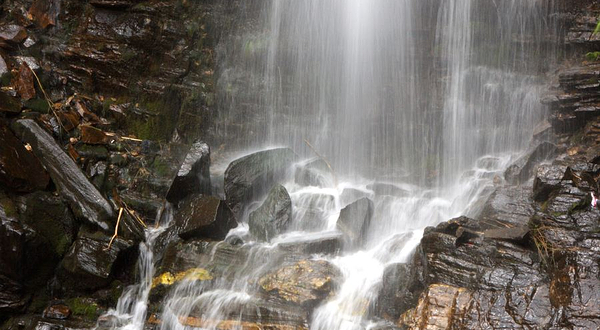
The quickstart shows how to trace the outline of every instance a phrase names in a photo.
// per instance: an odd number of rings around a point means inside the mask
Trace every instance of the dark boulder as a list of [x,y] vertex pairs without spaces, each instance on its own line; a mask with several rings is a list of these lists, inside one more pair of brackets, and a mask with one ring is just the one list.
[[174,226],[176,226],[179,236],[184,239],[197,238],[208,238],[220,240],[224,239],[229,231],[237,226],[236,220],[232,212],[225,202],[216,197],[204,195],[192,195],[180,202],[179,209],[174,215]]
[[23,311],[29,301],[29,297],[26,293],[22,284],[10,278],[0,274],[0,318],[4,314],[9,314]]
[[516,161],[512,165],[508,167],[504,174],[504,177],[506,181],[512,184],[516,184],[526,182],[534,174],[534,170],[536,165],[555,156],[558,152],[557,146],[548,142],[543,142],[539,144],[530,152]]
[[250,233],[260,241],[269,241],[274,237],[286,230],[292,217],[292,203],[289,195],[286,189],[281,185],[277,184],[269,193],[266,199],[261,206],[250,214],[249,219],[249,227]]
[[341,274],[339,270],[329,262],[322,260],[303,260],[294,264],[282,267],[277,270],[262,277],[259,281],[259,285],[262,293],[272,298],[285,303],[300,306],[307,308],[313,307],[328,296],[335,288],[341,278]]
[[58,257],[62,257],[67,251],[74,240],[77,233],[77,224],[67,205],[63,203],[61,199],[48,192],[36,192],[31,194],[19,197],[17,200],[17,206],[23,223],[36,231],[36,233],[48,242],[54,254]]
[[327,162],[319,158],[297,166],[295,174],[295,182],[300,185],[304,186],[308,186],[327,187],[334,185],[334,175]]
[[49,184],[49,176],[37,158],[31,152],[27,151],[23,144],[1,120],[0,122],[0,145],[3,145],[0,149],[0,183],[7,189],[19,192],[29,192],[43,189]]
[[15,125],[15,130],[20,138],[26,143],[30,144],[34,153],[43,164],[48,171],[53,181],[57,186],[60,193],[69,203],[78,218],[97,226],[104,230],[108,231],[112,228],[111,220],[114,220],[114,213],[112,207],[109,203],[96,188],[87,178],[70,156],[65,153],[56,143],[53,138],[34,121],[29,119],[23,119],[17,121]]
[[397,320],[400,316],[404,312],[415,305],[418,300],[420,293],[423,289],[421,285],[417,280],[412,268],[409,264],[398,263],[389,265],[385,268],[382,280],[382,285],[375,306],[376,314],[389,320]]
[[373,202],[367,198],[363,198],[356,201],[342,209],[336,225],[339,230],[343,233],[348,247],[353,248],[361,246],[364,242],[367,230],[371,223],[371,219],[373,215],[374,207]]
[[112,279],[114,266],[119,254],[132,246],[131,242],[129,242],[117,237],[108,248],[111,237],[101,232],[90,232],[86,230],[80,230],[79,235],[64,258],[61,262],[57,270],[57,277],[60,288],[67,291],[74,290],[94,290],[108,285]]
[[307,235],[296,240],[279,243],[277,246],[278,250],[282,251],[286,256],[291,256],[287,259],[296,258],[303,258],[303,257],[315,254],[328,255],[335,255],[341,250],[343,243],[343,235],[336,232],[332,232],[328,233]]
[[[0,92],[0,112],[16,114],[20,113],[21,111],[22,106],[20,101],[16,98],[7,94],[4,92]],[[1,63],[2,61],[0,59],[0,72],[1,70]]]
[[530,219],[535,213],[531,196],[531,186],[506,186],[497,188],[495,190],[485,202],[479,217],[482,227],[486,228],[491,228],[502,227],[506,225],[513,226],[519,226],[526,225]]
[[224,179],[225,185],[224,187],[227,203],[238,219],[242,215],[249,203],[259,200],[265,195],[274,184],[279,182],[285,177],[286,173],[292,164],[296,156],[292,150],[288,148],[281,148],[257,152],[233,161],[228,167],[225,172]]
[[534,180],[533,189],[533,199],[538,202],[543,202],[547,200],[553,192],[559,189],[565,172],[567,168],[566,166],[552,165],[541,165],[537,168],[536,175]]
[[[477,290],[503,290],[526,286],[535,285],[543,279],[534,261],[537,257],[535,253],[526,246],[509,241],[484,238],[481,225],[475,220],[464,217],[461,217],[439,225],[434,228],[430,227],[426,229],[419,248],[415,257],[422,260],[424,279],[427,283],[440,283]],[[472,235],[464,235],[468,232]],[[456,243],[461,240],[460,244]]]
[[192,145],[181,166],[167,194],[166,199],[172,203],[176,203],[191,194],[199,193],[200,194],[211,195],[210,164],[210,148],[205,142],[197,141]]

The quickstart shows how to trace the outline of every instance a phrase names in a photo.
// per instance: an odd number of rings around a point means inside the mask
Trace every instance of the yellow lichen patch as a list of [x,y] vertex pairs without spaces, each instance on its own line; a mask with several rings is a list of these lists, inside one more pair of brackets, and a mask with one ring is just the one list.
[[175,281],[186,280],[201,281],[212,280],[213,278],[209,271],[205,269],[201,268],[193,268],[177,274],[175,277]]
[[159,285],[169,286],[173,284],[182,280],[201,281],[212,280],[213,278],[209,271],[205,269],[201,268],[192,268],[182,272],[178,273],[174,275],[170,272],[166,272],[157,277],[154,278],[152,282],[152,289]]
[[159,276],[154,278],[152,282],[152,288],[153,288],[159,285],[164,285],[168,286],[172,285],[175,281],[175,279],[173,275],[169,272],[165,272]]

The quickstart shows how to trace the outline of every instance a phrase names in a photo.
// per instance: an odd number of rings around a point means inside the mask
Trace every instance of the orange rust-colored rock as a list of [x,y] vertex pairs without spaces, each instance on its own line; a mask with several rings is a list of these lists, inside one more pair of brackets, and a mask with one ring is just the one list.
[[34,77],[33,73],[27,64],[24,61],[19,68],[16,79],[14,83],[15,88],[23,100],[28,100],[34,98],[36,94],[34,82]]
[[109,144],[109,137],[106,133],[99,129],[86,125],[80,125],[81,135],[81,141],[87,144]]

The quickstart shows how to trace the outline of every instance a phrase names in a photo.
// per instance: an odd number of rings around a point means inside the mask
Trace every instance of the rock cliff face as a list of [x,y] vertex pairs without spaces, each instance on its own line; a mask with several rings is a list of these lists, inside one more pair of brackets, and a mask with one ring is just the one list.
[[[515,164],[522,177],[497,188],[485,204],[482,213],[476,219],[458,218],[427,229],[411,263],[400,267],[407,280],[385,280],[378,313],[403,328],[416,329],[510,328],[593,329],[600,327],[600,235],[600,212],[592,200],[598,193],[600,148],[598,144],[600,92],[600,68],[590,53],[599,49],[598,36],[592,34],[600,8],[596,5],[581,4],[582,12],[569,6],[564,18],[567,61],[554,77],[555,82],[545,102],[551,111],[549,122],[535,130],[536,143],[556,142],[553,155],[536,159],[535,147],[521,165]],[[505,176],[510,178],[514,169],[510,166]],[[526,174],[522,172],[524,164],[530,164]]]

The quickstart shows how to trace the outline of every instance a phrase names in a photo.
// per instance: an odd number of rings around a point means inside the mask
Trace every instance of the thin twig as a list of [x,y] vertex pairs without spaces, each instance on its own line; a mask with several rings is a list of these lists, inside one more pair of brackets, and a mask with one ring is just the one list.
[[335,173],[335,172],[330,164],[325,157],[324,157],[310,144],[308,140],[304,139],[304,141],[316,155],[324,161],[332,173],[332,174],[334,178],[335,184],[337,187],[338,183],[337,177]]
[[122,206],[119,210],[119,213],[116,225],[115,224],[115,229],[114,234],[111,238],[108,244],[107,248],[104,249],[106,250],[110,250],[111,247],[114,240],[118,235],[118,230],[120,222],[124,209]]
[[39,87],[43,94],[45,99],[49,106],[49,108],[52,112],[56,118],[58,123],[62,128],[65,132],[67,131],[55,110],[54,109],[54,104],[47,94],[41,83],[41,82],[38,76],[32,68],[27,65],[27,66],[34,76],[35,77]]

